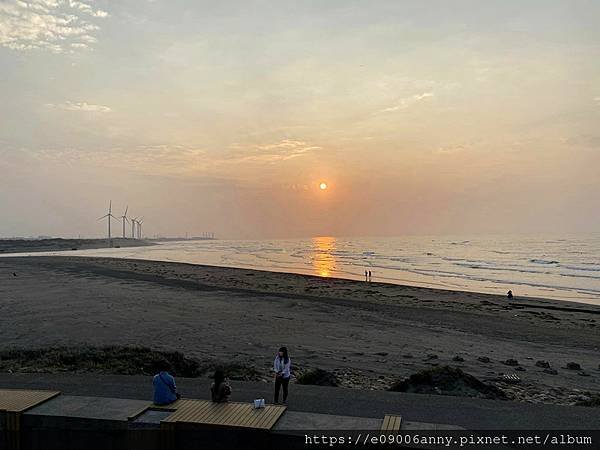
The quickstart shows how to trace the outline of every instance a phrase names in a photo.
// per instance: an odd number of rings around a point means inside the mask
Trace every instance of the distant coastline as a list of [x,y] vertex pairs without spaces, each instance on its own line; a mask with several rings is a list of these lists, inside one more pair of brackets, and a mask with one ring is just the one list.
[[147,240],[126,238],[114,238],[109,241],[108,239],[75,239],[53,238],[46,238],[42,239],[0,239],[0,254],[5,253],[21,253],[55,251],[62,251],[92,249],[109,248],[131,247],[150,246],[155,244]]

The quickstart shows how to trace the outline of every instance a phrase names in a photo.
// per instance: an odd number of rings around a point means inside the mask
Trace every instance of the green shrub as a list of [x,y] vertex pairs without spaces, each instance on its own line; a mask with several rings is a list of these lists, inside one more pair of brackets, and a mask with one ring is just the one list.
[[308,385],[331,386],[337,386],[338,382],[337,377],[332,373],[319,368],[306,370],[298,376],[296,382],[299,384]]
[[44,349],[25,350],[15,349],[0,351],[0,371],[25,372],[90,372],[110,374],[137,375],[154,375],[163,362],[168,362],[172,369],[171,373],[176,376],[191,377],[197,377],[201,375],[200,366],[197,360],[185,357],[181,352],[170,352],[153,350],[145,347],[113,346],[103,347],[55,347]]
[[495,399],[507,399],[506,394],[498,388],[492,385],[484,383],[473,376],[464,372],[460,369],[447,366],[441,366],[420,371],[403,380],[395,382],[390,388],[391,391],[461,396],[472,397],[479,397]]

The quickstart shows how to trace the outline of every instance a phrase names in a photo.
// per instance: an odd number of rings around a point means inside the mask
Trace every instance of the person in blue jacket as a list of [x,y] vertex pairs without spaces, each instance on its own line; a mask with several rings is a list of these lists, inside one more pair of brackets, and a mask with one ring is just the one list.
[[174,377],[169,373],[170,365],[166,362],[162,362],[159,373],[153,377],[154,394],[154,398],[153,400],[156,405],[166,405],[172,403],[181,397],[177,390]]

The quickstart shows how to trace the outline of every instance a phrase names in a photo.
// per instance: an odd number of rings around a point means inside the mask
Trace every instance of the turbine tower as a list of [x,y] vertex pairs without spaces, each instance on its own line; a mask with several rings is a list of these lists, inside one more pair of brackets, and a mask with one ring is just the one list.
[[137,221],[137,217],[131,219],[131,227],[132,225],[131,232],[131,238],[134,239],[135,239],[135,226]]
[[125,229],[126,225],[126,221],[129,222],[128,218],[127,217],[128,206],[126,206],[126,209],[124,213],[121,217],[122,221],[122,227],[123,225],[122,232],[122,236],[125,240],[126,236],[126,231]]
[[112,216],[112,201],[109,201],[109,209],[107,214],[99,218],[98,220],[103,220],[101,219],[107,218],[108,232],[108,239],[110,242],[111,238],[111,218],[118,220],[113,214]]

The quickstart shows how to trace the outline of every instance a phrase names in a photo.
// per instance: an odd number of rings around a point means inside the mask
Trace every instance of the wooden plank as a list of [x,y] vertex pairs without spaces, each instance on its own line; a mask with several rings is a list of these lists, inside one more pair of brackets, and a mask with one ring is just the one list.
[[383,421],[381,428],[381,431],[386,431],[389,429],[389,425],[391,417],[392,416],[385,415]]
[[251,420],[243,424],[244,427],[251,428],[260,428],[262,423],[265,422],[268,417],[274,413],[277,413],[278,407],[272,405],[268,405],[263,408],[252,411],[252,414],[249,414]]
[[278,406],[269,406],[262,409],[256,410],[255,409],[254,420],[246,425],[248,427],[255,428],[270,429],[283,412],[285,408]]
[[388,430],[389,431],[394,431],[395,424],[396,420],[396,416],[391,416],[389,423]]
[[223,413],[214,417],[214,423],[220,425],[224,425],[228,423],[231,425],[238,423],[237,417],[244,417],[244,414],[248,414],[255,408],[251,405],[246,404],[232,404],[230,407],[229,405],[222,409]]
[[251,411],[255,411],[253,405],[243,405],[243,406],[236,415],[235,417],[231,417],[230,425],[239,427],[243,427],[245,423],[249,422],[252,417]]
[[270,425],[274,417],[278,416],[279,412],[277,408],[276,407],[272,407],[265,411],[265,413],[256,424],[255,426],[258,428],[266,428],[270,429],[272,427],[268,425]]
[[226,426],[234,424],[238,421],[241,416],[242,418],[246,409],[244,404],[234,404],[229,410],[225,416],[219,421],[219,424]]
[[401,424],[401,416],[389,415],[385,415],[384,418],[381,428],[381,431],[399,431]]
[[258,425],[266,414],[268,414],[271,410],[271,408],[269,408],[265,407],[265,408],[258,409],[254,409],[248,413],[249,417],[251,417],[251,419],[249,423],[247,423],[246,427],[249,428],[258,428]]
[[199,413],[198,415],[194,417],[189,419],[189,420],[193,420],[195,422],[202,423],[206,418],[210,417],[214,413],[216,409],[219,404],[212,402],[207,402],[207,407],[203,409]]
[[179,400],[170,405],[167,405],[163,407],[162,407],[156,409],[169,410],[174,411],[174,414],[178,413],[180,414],[185,411],[186,411],[194,404],[193,401],[189,400],[185,399],[187,400]]
[[198,413],[186,418],[182,418],[181,420],[201,421],[215,413],[216,408],[218,404],[211,402],[206,402],[206,405],[198,411]]
[[172,403],[165,405],[159,405],[152,403],[151,407],[152,409],[165,410],[177,410],[189,400],[181,399],[179,399]]
[[270,429],[274,426],[284,413],[287,408],[288,407],[280,406],[276,406],[278,407],[274,407],[275,413],[270,417],[269,421],[265,426],[265,428]]
[[174,411],[174,412],[167,417],[164,421],[169,422],[176,422],[175,418],[180,416],[185,413],[188,409],[187,405],[186,407],[182,406]]
[[202,404],[189,401],[188,401],[179,408],[176,413],[173,414],[174,417],[183,418],[191,417],[194,412],[194,411]]
[[256,418],[252,425],[255,428],[262,428],[263,424],[268,423],[272,415],[278,411],[274,408],[269,407],[269,408],[264,407],[266,408],[256,410],[256,415],[255,413]]
[[194,412],[199,416],[203,414],[207,409],[211,408],[211,402],[207,401],[196,400],[198,401],[188,401],[182,404],[182,406],[174,413],[168,417],[165,421],[172,422],[185,421],[192,417],[192,415]]
[[188,400],[178,403],[176,411],[163,421],[163,423],[190,423],[231,427],[270,429],[279,418],[286,408],[281,406],[269,406],[256,410],[252,404],[235,402],[227,403],[214,403],[209,401],[195,400]]
[[202,421],[205,423],[218,425],[221,419],[227,416],[231,408],[235,407],[235,404],[231,405],[226,403],[219,403],[215,405],[212,411],[212,414],[210,414]]
[[252,415],[248,414],[248,411],[244,411],[244,415],[243,416],[237,424],[238,427],[250,427],[251,423],[253,422],[254,418]]
[[238,404],[235,409],[233,409],[231,414],[229,418],[228,419],[227,425],[231,425],[233,423],[238,423],[243,417],[245,413],[245,409],[242,404]]
[[206,401],[204,402],[199,402],[189,405],[186,412],[187,416],[187,419],[192,419],[199,416],[212,407],[211,402]]
[[11,412],[23,412],[29,409],[55,397],[59,395],[60,391],[42,391],[11,389],[0,389],[0,410]]

